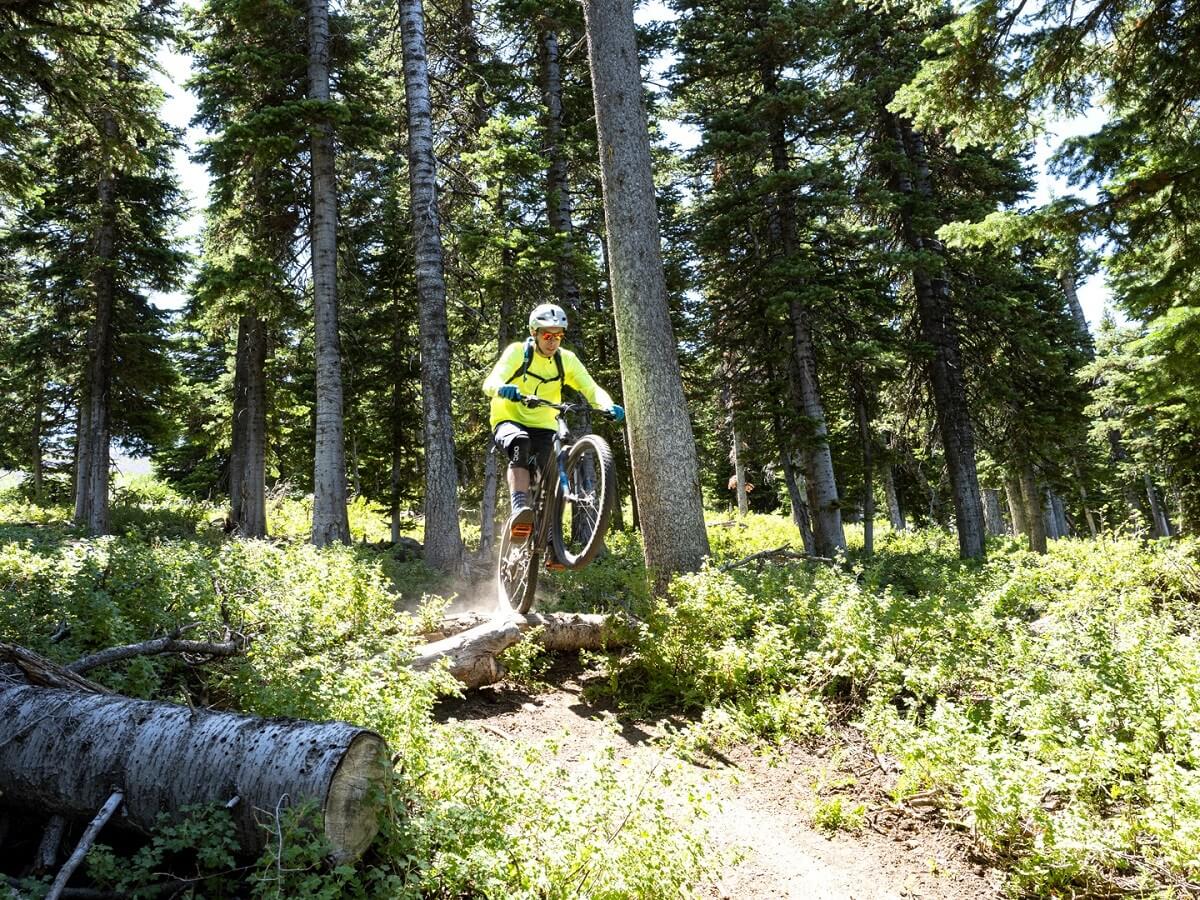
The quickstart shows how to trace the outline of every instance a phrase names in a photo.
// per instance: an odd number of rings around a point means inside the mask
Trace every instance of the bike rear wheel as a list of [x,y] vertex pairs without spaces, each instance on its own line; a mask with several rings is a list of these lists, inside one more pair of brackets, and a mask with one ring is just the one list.
[[616,494],[615,467],[611,449],[604,439],[594,434],[581,437],[570,449],[565,464],[567,487],[556,503],[551,537],[554,551],[560,563],[572,569],[581,568],[591,562],[603,547],[604,538],[611,518]]
[[513,540],[509,527],[505,527],[500,547],[497,575],[498,592],[500,606],[521,614],[528,613],[532,607],[537,584],[540,553],[535,551],[535,539],[533,535],[525,539]]

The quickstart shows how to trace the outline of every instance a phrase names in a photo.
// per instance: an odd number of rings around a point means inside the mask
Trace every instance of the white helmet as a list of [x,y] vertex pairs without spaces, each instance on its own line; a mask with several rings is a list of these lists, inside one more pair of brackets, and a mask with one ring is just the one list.
[[531,335],[539,329],[552,328],[561,328],[565,330],[568,326],[568,321],[566,313],[560,306],[546,302],[534,308],[529,317],[529,327]]

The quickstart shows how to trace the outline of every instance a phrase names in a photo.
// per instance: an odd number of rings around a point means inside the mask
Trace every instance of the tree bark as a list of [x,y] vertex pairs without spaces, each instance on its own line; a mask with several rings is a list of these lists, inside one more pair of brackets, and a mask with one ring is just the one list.
[[548,162],[546,182],[546,203],[548,223],[553,236],[563,243],[555,258],[555,286],[557,296],[576,318],[581,312],[581,297],[575,270],[573,211],[568,176],[567,164],[562,144],[563,101],[558,39],[554,23],[546,16],[539,22],[539,59],[543,98],[546,111],[544,118],[545,151]]
[[1143,480],[1150,511],[1153,528],[1152,533],[1155,538],[1166,538],[1172,536],[1172,529],[1167,514],[1165,505],[1161,501],[1159,493],[1149,473],[1143,473]]
[[[98,215],[92,267],[93,317],[89,333],[89,356],[84,388],[81,392],[80,432],[77,436],[76,524],[83,525],[91,535],[107,534],[109,530],[110,399],[112,369],[117,217],[116,210],[116,178],[109,150],[103,153],[97,189]],[[105,112],[103,119],[104,141],[110,143],[116,140],[117,126],[112,112]]]
[[320,826],[340,859],[355,859],[368,847],[378,827],[378,813],[366,800],[388,782],[389,770],[386,743],[375,733],[343,723],[320,724],[293,720],[272,720],[188,708],[171,704],[29,686],[0,686],[0,784],[6,803],[78,819],[90,818],[115,788],[125,790],[126,824],[148,834],[163,811],[177,819],[189,805],[239,800],[230,810],[239,840],[245,852],[260,851],[269,836],[258,817],[310,799],[316,801],[321,813]]
[[[957,327],[954,322],[949,283],[943,274],[930,272],[923,263],[916,262],[911,269],[922,338],[931,351],[928,367],[947,467],[949,471],[961,557],[978,559],[984,555],[984,523],[977,475],[973,429],[968,410]],[[918,198],[926,203],[933,201],[934,191],[923,137],[908,121],[884,109],[882,114],[896,152],[902,161],[893,169],[895,188],[907,198]],[[917,254],[931,254],[944,259],[944,248],[939,239],[919,228],[911,202],[900,204],[901,231],[906,245]]]
[[864,555],[873,556],[874,548],[873,530],[875,511],[874,507],[873,458],[873,437],[870,425],[870,419],[866,394],[861,385],[855,385],[851,391],[862,448],[863,480],[863,514],[864,536]]
[[1074,471],[1078,486],[1079,494],[1090,536],[1094,539],[1099,534],[1095,516],[1091,508],[1090,501],[1082,469],[1077,458],[1074,462]]
[[267,534],[265,481],[266,429],[266,400],[265,367],[267,338],[265,321],[252,314],[245,314],[239,319],[236,367],[235,371],[233,441],[230,464],[231,522],[238,533],[244,537],[261,538]]
[[1053,493],[1048,487],[1041,491],[1041,509],[1044,529],[1048,540],[1058,539],[1062,536],[1059,532],[1057,519],[1055,515]]
[[1092,341],[1086,318],[1077,294],[1076,281],[1074,271],[1067,269],[1062,269],[1057,276],[1065,298],[1068,310],[1075,324],[1081,339],[1089,350],[1089,356],[1094,356],[1094,351],[1091,350]]
[[409,142],[409,166],[417,283],[420,311],[421,376],[423,397],[426,482],[425,509],[425,559],[433,567],[444,572],[457,571],[462,565],[463,546],[458,517],[458,481],[455,455],[443,243],[440,230],[433,137],[432,103],[430,94],[423,5],[421,0],[401,0],[398,6],[403,47],[405,93]]
[[43,500],[44,492],[44,467],[42,443],[42,432],[44,408],[44,387],[39,384],[33,418],[33,432],[31,436],[31,474],[33,485],[33,494],[35,501],[39,503]]
[[721,398],[726,423],[730,433],[730,457],[734,470],[733,477],[737,507],[740,515],[744,516],[748,514],[748,501],[745,472],[742,460],[742,451],[739,435],[735,423],[731,382],[733,378],[732,364],[728,353],[723,360]]
[[[317,112],[311,136],[312,195],[311,248],[316,356],[316,430],[312,540],[316,546],[351,541],[348,520],[342,384],[337,289],[337,188],[335,178],[333,124],[327,112]],[[330,44],[328,0],[309,0],[309,33],[308,64],[309,98],[329,104],[329,66]]]
[[697,570],[710,549],[705,528],[695,443],[683,388],[664,279],[650,151],[631,1],[627,0],[585,0],[584,9],[595,105],[613,297],[632,466],[647,566],[657,590],[662,590],[673,573]]
[[1005,482],[1005,492],[1014,535],[1028,534],[1028,527],[1026,520],[1024,502],[1021,485],[1019,477],[1008,477]]
[[1005,533],[1005,527],[1000,506],[998,489],[988,488],[982,490],[984,518],[988,534],[995,535],[1001,535]]
[[1031,550],[1040,554],[1047,553],[1047,538],[1042,513],[1042,506],[1032,465],[1024,464],[1020,471],[1020,486],[1024,517]]
[[884,480],[885,494],[888,506],[889,522],[893,531],[902,532],[906,530],[906,524],[895,483],[894,467],[889,460],[884,465]]
[[[485,476],[480,515],[481,536],[480,541],[480,552],[485,555],[490,553],[495,543],[496,529],[496,513],[500,466],[499,451],[489,434],[485,465]],[[509,322],[513,313],[514,299],[512,291],[504,290],[501,300],[498,333],[498,351],[503,352],[510,340]],[[501,269],[504,276],[512,273],[513,250],[506,246],[501,253]],[[501,222],[507,220],[504,191],[498,193],[498,211]],[[507,284],[507,277],[501,279],[502,283]]]
[[[793,521],[800,532],[805,554],[815,555],[815,544],[811,527],[811,519],[792,459],[792,449],[784,429],[780,403],[771,402],[771,424],[788,493],[791,512]],[[767,378],[772,383],[776,382],[774,367],[767,361]]]

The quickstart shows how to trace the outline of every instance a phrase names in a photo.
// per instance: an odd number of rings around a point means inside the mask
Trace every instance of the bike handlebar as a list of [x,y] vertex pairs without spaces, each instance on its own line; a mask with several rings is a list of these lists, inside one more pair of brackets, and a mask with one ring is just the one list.
[[579,413],[587,411],[600,413],[611,418],[613,413],[609,410],[593,407],[587,403],[557,403],[531,395],[522,395],[519,402],[530,408],[535,408],[543,406],[547,406],[555,409],[562,413]]

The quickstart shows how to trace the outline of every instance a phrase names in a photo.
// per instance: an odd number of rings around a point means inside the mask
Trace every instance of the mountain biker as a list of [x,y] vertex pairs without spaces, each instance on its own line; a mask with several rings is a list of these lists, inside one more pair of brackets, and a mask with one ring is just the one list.
[[565,384],[580,392],[592,406],[608,411],[619,424],[624,418],[624,410],[593,380],[575,354],[560,346],[569,323],[566,314],[557,304],[545,303],[533,308],[528,321],[530,337],[526,341],[512,343],[503,351],[482,386],[484,394],[491,398],[491,422],[495,442],[509,458],[507,478],[511,498],[513,526],[532,523],[533,514],[529,496],[531,461],[535,459],[540,469],[546,472],[555,432],[556,409],[545,406],[531,408],[520,402],[525,396],[534,396],[555,403],[562,403],[562,389]]

